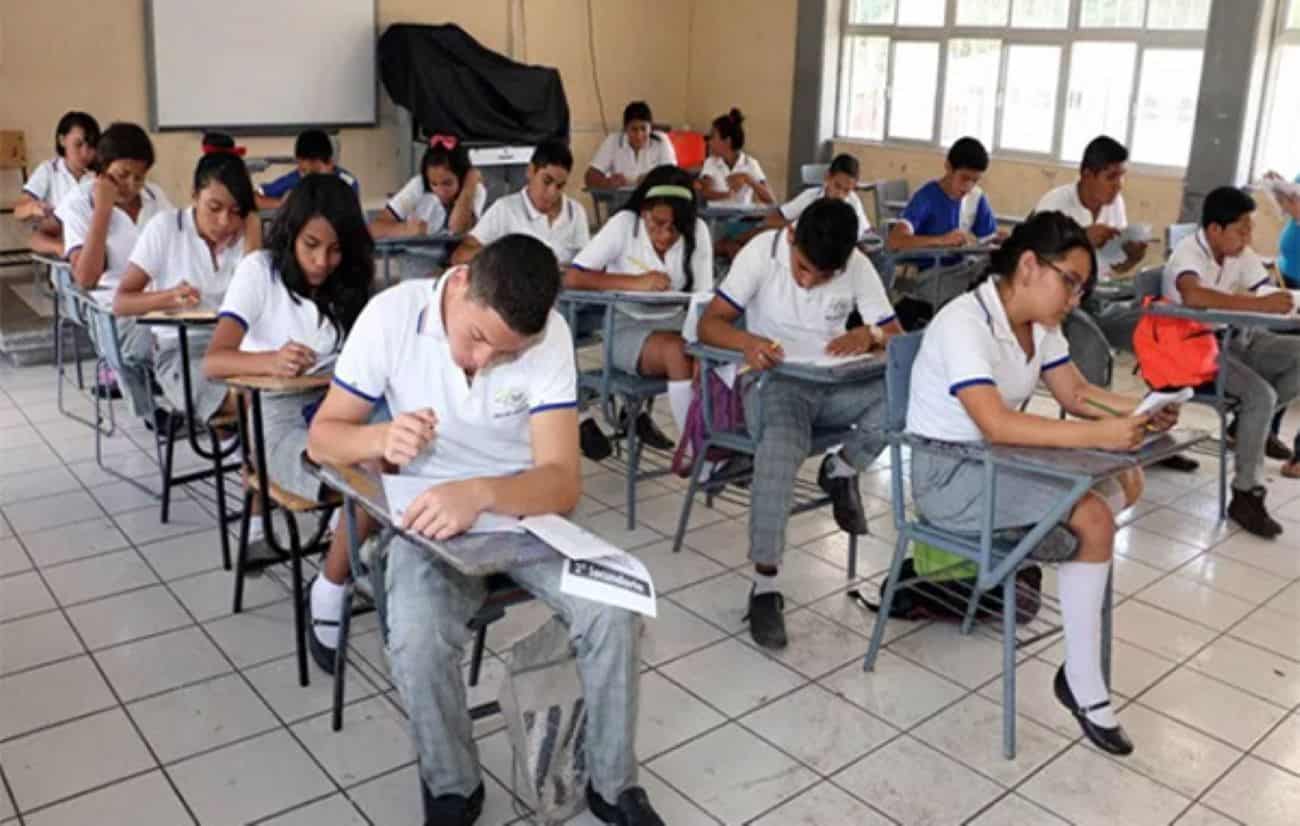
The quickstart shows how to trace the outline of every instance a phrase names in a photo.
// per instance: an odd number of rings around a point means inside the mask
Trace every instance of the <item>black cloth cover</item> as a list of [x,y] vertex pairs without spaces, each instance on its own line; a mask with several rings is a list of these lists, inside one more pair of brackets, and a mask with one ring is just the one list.
[[569,109],[558,69],[524,65],[486,48],[455,24],[433,25],[396,24],[388,27],[378,41],[378,60],[382,84],[395,103],[409,110],[425,134],[453,134],[468,142],[532,144],[545,139],[567,139],[569,135]]

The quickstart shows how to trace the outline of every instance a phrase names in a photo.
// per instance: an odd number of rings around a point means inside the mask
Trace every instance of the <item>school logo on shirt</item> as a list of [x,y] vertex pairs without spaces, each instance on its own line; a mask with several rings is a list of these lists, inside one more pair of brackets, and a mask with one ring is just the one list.
[[497,391],[493,396],[491,414],[493,418],[503,418],[517,415],[527,410],[528,404],[527,392],[521,388],[504,388]]
[[847,318],[853,307],[853,300],[846,298],[840,298],[829,302],[826,308],[826,321],[838,321]]

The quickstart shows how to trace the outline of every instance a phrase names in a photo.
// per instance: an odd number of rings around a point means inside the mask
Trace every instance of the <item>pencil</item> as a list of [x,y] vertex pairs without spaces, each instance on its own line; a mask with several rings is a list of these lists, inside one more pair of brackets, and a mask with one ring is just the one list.
[[1121,417],[1125,415],[1114,409],[1106,405],[1091,398],[1085,397],[1083,400],[1084,403],[1092,406],[1112,416]]

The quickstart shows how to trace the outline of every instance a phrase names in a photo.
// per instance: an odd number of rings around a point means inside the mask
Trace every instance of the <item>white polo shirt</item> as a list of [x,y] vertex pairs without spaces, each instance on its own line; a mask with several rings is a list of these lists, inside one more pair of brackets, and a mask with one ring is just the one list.
[[533,466],[530,416],[550,410],[576,407],[576,368],[571,336],[565,320],[552,309],[546,327],[532,345],[516,356],[478,371],[471,382],[453,360],[442,313],[443,290],[450,279],[446,275],[437,281],[422,279],[403,282],[375,296],[363,310],[336,364],[333,383],[373,404],[383,397],[394,415],[430,407],[438,415],[437,436],[426,450],[400,471],[404,474],[443,479],[458,479],[515,474]]
[[554,221],[536,209],[524,189],[497,199],[469,233],[484,246],[508,234],[519,233],[536,238],[549,246],[555,254],[561,268],[566,268],[591,239],[585,209],[577,202],[563,195],[560,211]]
[[[727,176],[737,173],[746,173],[759,182],[765,182],[765,176],[757,160],[742,151],[737,153],[736,163],[730,167],[719,156],[711,155],[705,159],[700,172],[700,178],[707,181],[709,189],[716,192],[728,191]],[[747,185],[723,199],[715,200],[708,202],[717,205],[749,205],[753,203],[754,195],[752,186]]]
[[[691,259],[692,283],[688,285],[684,266],[686,242],[681,236],[662,257],[655,250],[640,215],[628,210],[621,210],[613,215],[573,260],[572,266],[584,270],[631,274],[660,271],[669,276],[672,291],[709,292],[713,289],[713,245],[707,224],[702,219],[696,218],[695,247]],[[670,316],[676,312],[641,310],[620,304],[620,310],[633,317],[648,319]]]
[[632,149],[625,132],[610,133],[601,143],[589,166],[605,175],[620,174],[634,184],[648,172],[660,165],[677,165],[677,160],[674,147],[666,134],[653,130],[646,145],[640,150]]
[[[173,289],[185,281],[201,292],[200,308],[214,310],[220,308],[237,266],[244,253],[244,240],[242,236],[216,253],[215,261],[208,243],[201,237],[195,224],[193,206],[161,213],[141,231],[129,260],[150,278],[146,291],[153,292]],[[160,343],[174,341],[178,334],[172,327],[154,327],[155,339]]]
[[[782,216],[787,222],[795,223],[806,209],[815,201],[827,196],[825,186],[804,190],[781,206],[779,210]],[[862,204],[856,192],[850,192],[848,197],[844,199],[853,209],[858,219],[859,238],[865,236],[871,229],[871,225],[866,215]]]
[[1179,277],[1186,273],[1195,273],[1203,286],[1222,292],[1233,294],[1252,292],[1269,283],[1269,275],[1260,258],[1252,249],[1246,248],[1240,255],[1228,258],[1221,264],[1216,261],[1211,251],[1203,228],[1179,241],[1165,265],[1162,282],[1162,297],[1175,303],[1182,304],[1183,300],[1177,284]]
[[219,317],[231,317],[244,328],[245,334],[240,346],[241,352],[267,352],[277,350],[291,340],[309,346],[320,356],[336,352],[342,343],[335,325],[323,319],[314,302],[292,294],[271,266],[271,254],[262,249],[249,254],[240,261],[231,280],[219,312]]
[[[79,179],[72,174],[63,158],[56,157],[39,164],[23,185],[22,190],[37,200],[57,207],[67,195],[78,188]],[[88,176],[93,180],[93,173],[85,172],[82,177]]]
[[962,388],[983,384],[995,386],[1008,409],[1017,410],[1030,398],[1043,373],[1070,362],[1068,345],[1060,330],[1033,324],[1034,354],[1028,359],[1012,331],[993,277],[944,306],[928,325],[912,371],[906,430],[923,437],[956,442],[978,442],[985,438],[956,395]]
[[808,290],[797,283],[791,269],[792,248],[787,239],[787,229],[765,231],[754,237],[735,257],[725,282],[717,288],[717,294],[743,314],[748,332],[779,342],[788,353],[821,354],[831,340],[844,334],[848,317],[855,306],[866,322],[881,326],[895,319],[895,314],[879,276],[870,262],[859,250],[853,250],[845,266],[825,283]]
[[[451,212],[434,193],[426,190],[424,178],[420,175],[415,175],[387,201],[387,208],[399,221],[416,220],[425,222],[430,233],[446,228]],[[473,214],[476,222],[482,214],[487,196],[486,188],[480,183],[476,188],[473,199]]]
[[[117,206],[113,208],[105,242],[105,268],[97,286],[91,293],[100,303],[109,305],[125,270],[141,231],[155,215],[175,208],[162,189],[152,183],[146,183],[141,192],[141,207],[136,220],[132,220],[126,211]],[[70,260],[72,255],[84,245],[90,227],[94,209],[92,194],[93,179],[86,175],[76,189],[66,197],[56,210],[56,216],[62,224],[66,258]]]
[[[1077,182],[1054,188],[1042,196],[1032,212],[1059,211],[1072,218],[1084,229],[1094,224],[1101,224],[1119,230],[1125,229],[1128,225],[1125,205],[1122,193],[1117,195],[1114,201],[1102,207],[1094,219],[1092,212],[1080,201]],[[1100,278],[1108,278],[1112,276],[1114,265],[1121,263],[1126,259],[1121,244],[1106,245],[1097,251]]]

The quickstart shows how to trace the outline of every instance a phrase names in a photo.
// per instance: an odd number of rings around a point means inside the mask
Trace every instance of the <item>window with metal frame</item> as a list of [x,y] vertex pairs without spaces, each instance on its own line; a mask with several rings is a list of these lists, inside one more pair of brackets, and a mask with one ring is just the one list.
[[1260,121],[1259,137],[1256,148],[1253,166],[1257,175],[1267,171],[1275,171],[1290,180],[1300,173],[1300,110],[1294,104],[1294,92],[1300,84],[1300,0],[1285,0],[1279,5]]

